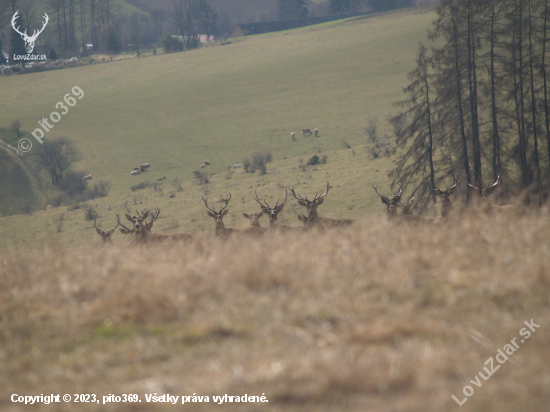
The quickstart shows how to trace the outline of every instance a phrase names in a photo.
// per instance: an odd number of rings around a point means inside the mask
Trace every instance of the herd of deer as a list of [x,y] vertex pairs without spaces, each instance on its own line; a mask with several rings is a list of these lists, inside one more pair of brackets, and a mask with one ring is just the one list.
[[[495,214],[510,217],[518,216],[523,213],[521,209],[514,205],[505,205],[501,206],[495,205],[489,202],[488,198],[496,189],[500,182],[500,176],[498,176],[496,181],[485,189],[481,189],[474,186],[467,182],[468,186],[475,190],[479,196],[479,207],[475,208],[455,208],[452,204],[450,198],[460,182],[460,180],[452,186],[444,191],[436,187],[430,187],[433,194],[440,199],[441,205],[441,217],[429,217],[414,215],[411,209],[416,197],[409,199],[405,204],[401,203],[402,188],[396,193],[392,199],[380,194],[377,190],[378,184],[372,187],[381,198],[382,202],[386,204],[388,217],[389,219],[400,218],[405,220],[424,221],[432,223],[437,223],[445,219],[452,217],[475,216]],[[402,207],[402,213],[398,214],[397,209]]]
[[[317,209],[323,202],[331,187],[328,181],[325,193],[321,195],[316,194],[312,200],[296,194],[294,188],[289,190],[300,206],[306,207],[307,215],[292,208],[303,225],[299,228],[278,223],[278,216],[282,211],[288,198],[288,191],[286,191],[284,200],[279,205],[279,198],[273,208],[265,201],[261,202],[256,191],[253,198],[261,206],[261,212],[250,214],[243,213],[244,217],[250,221],[250,227],[243,230],[225,227],[223,218],[228,212],[228,206],[231,196],[221,201],[226,204],[217,210],[208,206],[207,198],[202,197],[208,215],[215,220],[215,237],[224,239],[236,234],[241,234],[251,236],[260,236],[269,231],[282,233],[295,232],[303,232],[313,229],[323,231],[324,229],[346,227],[358,222],[356,219],[337,219],[325,218],[318,215]],[[501,213],[507,216],[516,216],[521,214],[521,209],[514,205],[497,206],[488,202],[487,197],[494,192],[500,181],[500,175],[497,181],[484,190],[468,184],[472,188],[478,192],[481,206],[477,209],[454,209],[449,197],[454,193],[459,182],[443,191],[438,188],[430,187],[433,193],[440,199],[442,204],[440,217],[429,217],[414,215],[411,210],[415,197],[411,198],[406,204],[401,203],[402,187],[391,199],[379,193],[377,189],[378,185],[372,186],[387,208],[387,214],[389,219],[399,218],[414,221],[422,221],[430,223],[436,223],[448,218],[456,210],[459,216],[470,213]],[[156,242],[168,240],[177,240],[190,241],[196,238],[190,233],[165,234],[153,233],[152,228],[160,213],[160,209],[156,209],[149,222],[147,222],[149,211],[136,212],[135,216],[125,215],[126,219],[132,223],[133,228],[129,229],[121,223],[119,215],[116,215],[117,225],[106,232],[98,228],[95,221],[94,226],[98,234],[106,241],[110,241],[113,233],[120,226],[120,232],[126,235],[131,235],[136,243]],[[269,219],[269,227],[265,229],[260,227],[259,220],[265,213]],[[402,208],[402,213],[398,214],[397,209]]]

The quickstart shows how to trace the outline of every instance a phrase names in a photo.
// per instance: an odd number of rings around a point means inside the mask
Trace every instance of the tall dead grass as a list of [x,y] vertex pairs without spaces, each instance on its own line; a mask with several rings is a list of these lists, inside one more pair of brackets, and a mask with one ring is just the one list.
[[[550,294],[550,218],[546,215],[532,215],[516,221],[469,221],[429,226],[369,221],[348,230],[316,234],[268,235],[259,240],[235,239],[225,242],[205,238],[192,245],[129,246],[123,236],[114,237],[114,246],[95,245],[93,249],[21,246],[0,250],[0,409],[9,411],[30,410],[193,410],[430,411],[546,411],[550,402]],[[450,395],[463,399],[462,389],[483,368],[485,360],[518,334],[525,320],[532,319],[542,326],[514,354],[460,409]],[[107,394],[138,394],[142,402],[101,405],[62,403],[52,406],[15,404],[9,400],[13,392],[21,395],[95,393],[100,399]],[[144,393],[209,396],[211,403],[180,406],[146,403]],[[270,403],[215,405],[212,395],[266,395]]]

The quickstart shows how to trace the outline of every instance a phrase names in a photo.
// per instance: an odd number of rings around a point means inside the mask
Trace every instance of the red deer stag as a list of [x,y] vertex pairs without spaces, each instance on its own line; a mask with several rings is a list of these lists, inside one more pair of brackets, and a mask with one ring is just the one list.
[[325,193],[321,195],[316,194],[313,200],[310,201],[307,197],[303,198],[295,193],[294,188],[290,189],[291,192],[301,206],[306,207],[308,213],[308,217],[306,225],[308,227],[312,227],[316,226],[321,227],[341,227],[353,224],[356,221],[352,219],[342,219],[320,218],[317,212],[317,207],[322,204],[329,190],[332,188],[327,180],[327,187]]
[[372,186],[376,192],[380,197],[382,202],[386,205],[387,209],[387,213],[388,219],[392,219],[398,216],[397,211],[397,207],[401,207],[402,205],[400,201],[402,193],[401,185],[397,195],[395,192],[393,199],[390,199],[384,195],[380,194],[377,190],[379,184],[378,182],[376,186],[372,185]]
[[269,230],[276,230],[284,232],[286,231],[293,230],[292,226],[278,224],[278,215],[283,209],[285,204],[288,197],[288,191],[285,191],[285,197],[282,203],[279,205],[279,199],[274,207],[269,206],[265,200],[263,205],[258,196],[256,190],[255,192],[254,200],[259,204],[261,208],[263,213],[267,214],[269,218]]
[[108,242],[112,242],[111,237],[114,232],[119,225],[118,225],[111,229],[108,229],[107,232],[105,232],[98,228],[96,224],[96,219],[94,219],[94,226],[96,230],[97,233],[102,237],[103,241]]
[[219,211],[216,210],[209,207],[206,199],[202,196],[203,201],[205,205],[208,210],[207,214],[215,220],[216,227],[215,228],[215,236],[224,239],[240,230],[231,228],[226,228],[223,222],[223,218],[228,212],[228,208],[227,210],[228,203],[231,198],[231,194],[229,194],[229,198],[221,200],[225,202],[225,206],[221,207]]
[[150,223],[147,223],[146,219],[147,219],[149,212],[147,211],[140,213],[136,216],[131,216],[125,213],[125,217],[133,224],[133,228],[131,230],[123,225],[120,221],[119,215],[117,213],[116,217],[118,224],[127,232],[124,234],[133,234],[136,243],[158,242],[167,241],[178,241],[182,240],[187,241],[194,240],[195,236],[187,232],[172,234],[165,234],[151,233],[151,229],[154,222],[158,217],[160,213],[160,209],[156,209],[156,213]]
[[467,182],[469,186],[478,192],[479,196],[479,200],[481,204],[481,211],[489,215],[496,213],[500,215],[505,216],[512,217],[521,215],[523,212],[518,206],[514,205],[503,205],[501,206],[492,204],[488,199],[488,196],[492,194],[496,189],[500,182],[501,177],[497,175],[497,180],[493,184],[489,186],[484,190],[476,187]]
[[438,187],[432,187],[428,185],[434,195],[440,198],[442,204],[441,209],[441,217],[447,218],[452,210],[453,210],[453,206],[451,202],[450,197],[454,192],[457,186],[460,182],[460,180],[456,182],[449,189],[447,186],[445,191],[440,190]]

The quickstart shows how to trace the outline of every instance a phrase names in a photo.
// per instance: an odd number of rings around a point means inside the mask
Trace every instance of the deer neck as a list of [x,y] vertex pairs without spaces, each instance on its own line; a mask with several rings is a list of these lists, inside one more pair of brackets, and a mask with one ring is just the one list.
[[223,236],[227,234],[227,231],[223,223],[223,221],[220,226],[216,226],[215,231],[215,235],[216,237]]

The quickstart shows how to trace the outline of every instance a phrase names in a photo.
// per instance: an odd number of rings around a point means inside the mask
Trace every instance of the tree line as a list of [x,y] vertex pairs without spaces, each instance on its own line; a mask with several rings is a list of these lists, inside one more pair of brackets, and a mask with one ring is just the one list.
[[[395,104],[401,109],[391,120],[396,141],[393,153],[397,154],[396,167],[389,173],[395,182],[410,183],[426,205],[432,193],[427,187],[458,180],[463,176],[475,186],[482,188],[502,177],[505,189],[500,195],[505,196],[511,192],[525,189],[528,201],[541,202],[547,198],[550,185],[550,115],[548,97],[547,47],[549,38],[550,0],[442,0],[437,10],[437,17],[428,35],[433,47],[428,48],[421,42],[416,59],[416,68],[408,74],[410,82],[404,90],[407,98]],[[465,201],[472,197],[471,188],[467,186]]]
[[17,9],[20,15],[18,23],[22,30],[39,27],[45,11],[49,16],[49,22],[45,30],[40,36],[38,44],[45,46],[48,54],[52,48],[58,52],[77,52],[82,48],[86,50],[86,45],[91,43],[94,51],[105,50],[111,53],[117,53],[123,50],[138,50],[142,46],[155,44],[165,33],[178,33],[187,38],[201,34],[217,34],[217,12],[209,6],[208,0],[173,0],[173,13],[158,9],[148,13],[135,11],[130,13],[122,11],[120,5],[111,0],[47,0],[45,10],[39,9],[33,0],[0,0],[0,45],[8,40],[12,49],[20,50],[21,46],[20,36],[11,29],[11,18]]

